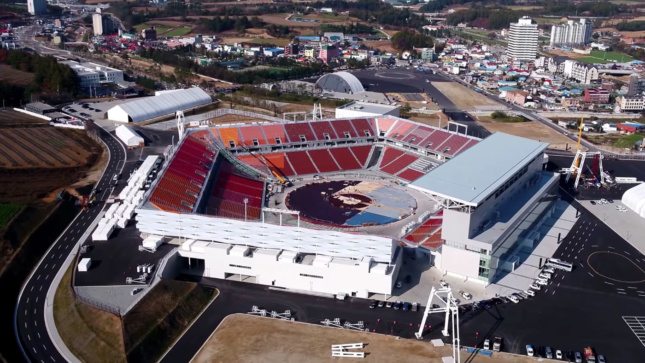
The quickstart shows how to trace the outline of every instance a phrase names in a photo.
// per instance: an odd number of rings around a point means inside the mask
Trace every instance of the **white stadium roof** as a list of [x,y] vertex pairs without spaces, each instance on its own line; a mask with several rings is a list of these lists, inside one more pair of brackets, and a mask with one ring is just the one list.
[[623,204],[632,210],[641,217],[645,218],[645,182],[628,190],[624,193],[621,200]]
[[107,111],[109,120],[124,122],[138,122],[153,119],[162,116],[173,114],[179,110],[185,110],[201,106],[206,105],[212,102],[211,97],[199,87],[193,87],[188,89],[182,89],[164,93],[157,96],[143,98],[131,101],[112,107]]
[[411,187],[439,197],[450,199],[463,204],[476,207],[508,180],[536,157],[542,155],[548,144],[524,138],[497,132],[445,163],[410,184]]
[[326,74],[320,77],[316,82],[315,86],[325,91],[348,93],[354,94],[364,92],[366,91],[363,86],[356,76],[346,71],[340,71],[334,73]]
[[335,257],[346,257],[360,259],[369,256],[378,262],[391,263],[393,247],[393,242],[391,238],[324,230],[318,230],[254,222],[248,222],[205,215],[181,214],[142,208],[137,210],[137,227],[141,232],[167,236],[174,236],[189,239],[227,243],[233,245],[242,245],[262,248],[279,249],[297,252],[312,253]]

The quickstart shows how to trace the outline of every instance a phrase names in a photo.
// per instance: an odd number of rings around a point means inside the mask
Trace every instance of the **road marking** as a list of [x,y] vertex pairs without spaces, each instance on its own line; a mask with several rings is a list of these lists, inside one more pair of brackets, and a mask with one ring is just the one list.
[[633,286],[629,286],[626,288],[630,289],[634,289],[634,290],[638,288]]
[[624,251],[625,254],[630,255],[630,253],[626,251]]
[[33,292],[34,288],[33,284],[30,289],[30,292]]
[[41,275],[39,273],[36,278],[36,280],[39,280]]
[[39,298],[40,297],[36,296],[35,301],[37,303]]
[[604,283],[610,285],[615,285],[613,283],[605,281],[603,281]]
[[617,291],[618,294],[622,294],[624,295],[627,293],[623,291]]
[[594,276],[591,272],[587,272],[589,276],[594,277]]
[[608,246],[608,248],[612,249],[616,249],[612,246]]
[[40,340],[41,337],[40,332],[37,332],[37,335]]
[[42,345],[45,351],[47,350],[46,346],[43,344]]
[[31,341],[31,337],[28,333],[27,337],[29,341]]
[[624,290],[624,288],[618,288],[618,287],[615,289],[620,290]]
[[555,289],[554,289],[551,294],[554,295],[555,293]]
[[49,264],[48,263],[44,265],[44,269],[48,269],[47,268]]
[[36,347],[32,347],[32,351],[33,349],[34,353],[38,353],[37,352],[35,348]]

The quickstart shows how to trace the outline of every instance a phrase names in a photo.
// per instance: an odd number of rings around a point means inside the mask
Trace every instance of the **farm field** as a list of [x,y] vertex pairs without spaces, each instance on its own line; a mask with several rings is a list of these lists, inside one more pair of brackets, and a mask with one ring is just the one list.
[[[364,359],[355,360],[362,362],[390,362],[397,361],[409,363],[421,362],[428,363],[441,363],[442,357],[451,355],[451,346],[435,347],[430,342],[407,339],[398,339],[394,336],[327,327],[317,325],[239,314],[227,316],[209,338],[192,360],[193,363],[212,362],[253,362],[272,363],[297,362],[319,363],[344,360],[330,358],[330,345],[335,344],[364,342],[365,347],[361,350],[367,353]],[[498,363],[514,362],[519,363],[535,362],[534,358],[496,352],[494,361]],[[468,357],[468,361],[473,363],[492,362],[491,358],[476,355]],[[462,359],[466,356],[462,351]]]
[[34,78],[34,74],[32,73],[24,72],[14,68],[12,66],[4,64],[0,64],[0,81],[4,81],[10,84],[21,86],[25,86],[30,84]]
[[191,33],[193,29],[189,23],[175,20],[153,20],[145,23],[139,24],[134,27],[139,32],[143,29],[149,28],[153,26],[156,28],[158,36],[166,36],[170,37],[177,36],[184,36]]
[[0,129],[13,126],[36,125],[47,125],[47,122],[45,120],[33,117],[26,114],[15,111],[11,109],[0,109]]

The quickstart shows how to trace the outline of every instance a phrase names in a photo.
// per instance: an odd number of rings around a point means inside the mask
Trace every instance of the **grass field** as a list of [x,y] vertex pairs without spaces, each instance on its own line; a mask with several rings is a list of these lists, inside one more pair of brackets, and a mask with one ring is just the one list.
[[[442,357],[451,355],[451,346],[435,347],[431,343],[412,339],[399,339],[393,336],[373,333],[348,330],[303,323],[286,321],[240,314],[227,316],[209,338],[191,361],[195,363],[216,362],[277,363],[296,362],[319,363],[350,361],[363,362],[373,362],[442,363]],[[363,342],[365,348],[358,350],[367,353],[364,359],[330,358],[330,348],[332,344],[354,343]],[[535,358],[502,353],[495,353],[494,359],[478,355],[469,356],[467,361],[474,363],[524,363],[535,362]],[[466,356],[462,351],[462,359]]]
[[135,28],[139,33],[142,29],[146,29],[152,26],[156,27],[157,35],[160,36],[166,36],[170,37],[177,36],[184,36],[192,32],[192,27],[188,25],[180,25],[174,26],[166,24],[162,24],[154,21],[150,21],[135,26]]
[[600,64],[616,62],[622,63],[632,61],[633,59],[632,57],[626,54],[620,52],[608,51],[592,50],[589,56],[582,57],[577,60],[587,63],[600,63]]
[[9,203],[0,203],[0,230],[4,229],[7,223],[18,213],[22,210],[23,206],[19,204]]
[[53,311],[56,327],[66,345],[81,361],[90,362],[126,362],[122,333],[121,319],[114,315],[75,301],[71,284],[71,277],[74,267],[73,263],[65,274],[55,294]]

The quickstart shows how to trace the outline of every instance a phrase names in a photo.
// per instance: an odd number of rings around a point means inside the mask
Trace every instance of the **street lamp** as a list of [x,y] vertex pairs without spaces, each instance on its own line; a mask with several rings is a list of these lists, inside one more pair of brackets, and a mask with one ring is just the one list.
[[247,221],[247,210],[248,200],[249,202],[248,198],[244,198],[243,200],[244,206],[244,220]]

